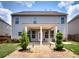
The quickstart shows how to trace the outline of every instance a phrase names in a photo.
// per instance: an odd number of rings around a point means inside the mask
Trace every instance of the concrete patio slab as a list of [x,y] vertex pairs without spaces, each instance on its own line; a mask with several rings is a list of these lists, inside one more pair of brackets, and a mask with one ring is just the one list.
[[70,42],[63,42],[63,44],[73,44]]

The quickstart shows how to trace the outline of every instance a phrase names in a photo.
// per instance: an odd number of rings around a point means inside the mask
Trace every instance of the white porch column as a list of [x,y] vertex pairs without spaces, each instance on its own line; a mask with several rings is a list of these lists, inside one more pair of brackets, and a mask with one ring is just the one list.
[[51,42],[50,37],[50,29],[49,31],[49,35],[48,33],[49,40],[47,41]]
[[42,33],[42,26],[40,26],[40,45],[42,45],[42,38],[43,40]]
[[54,38],[56,42],[56,38],[57,30],[57,26],[55,26],[55,31],[54,29],[55,33],[54,31]]
[[25,31],[27,34],[27,26],[25,26]]

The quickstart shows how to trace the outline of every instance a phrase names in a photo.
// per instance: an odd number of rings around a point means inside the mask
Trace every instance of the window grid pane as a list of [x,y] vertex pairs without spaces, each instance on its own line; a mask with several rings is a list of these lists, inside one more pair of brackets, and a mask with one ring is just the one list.
[[18,36],[21,36],[21,33],[23,32],[18,32]]
[[53,38],[54,36],[54,31],[50,31],[50,37]]
[[65,17],[61,17],[61,24],[64,24],[65,23],[64,18]]
[[15,20],[15,24],[19,24],[19,19],[18,16]]
[[35,31],[32,31],[32,38],[35,38]]
[[19,21],[15,21],[15,24],[19,24]]
[[48,31],[45,31],[45,38],[48,38]]

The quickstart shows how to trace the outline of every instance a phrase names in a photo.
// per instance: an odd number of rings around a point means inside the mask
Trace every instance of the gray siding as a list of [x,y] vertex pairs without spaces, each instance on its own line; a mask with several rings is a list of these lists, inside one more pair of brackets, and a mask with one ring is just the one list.
[[[13,16],[12,19],[12,38],[19,38],[18,33],[19,32],[23,31],[24,27],[23,23],[24,24],[25,23],[26,24],[30,23],[31,25],[35,19],[37,22],[37,23],[42,24],[53,24],[57,25],[58,29],[64,34],[64,37],[67,37],[67,17],[65,16],[64,15],[65,19],[65,24],[61,24],[61,16]],[[15,21],[16,17],[19,17],[19,24],[15,24]]]
[[11,35],[11,26],[0,20],[0,35]]
[[68,24],[68,34],[79,34],[79,17],[77,18],[74,19],[74,20],[69,23]]

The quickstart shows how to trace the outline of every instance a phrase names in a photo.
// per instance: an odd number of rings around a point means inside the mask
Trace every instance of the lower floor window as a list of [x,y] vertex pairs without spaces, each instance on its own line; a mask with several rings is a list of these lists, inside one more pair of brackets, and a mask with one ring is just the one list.
[[54,36],[54,30],[52,31],[50,31],[50,37],[53,38]]
[[45,35],[45,38],[48,38],[48,35]]
[[48,38],[48,31],[45,31],[45,38]]
[[36,35],[35,31],[32,31],[32,38],[35,38],[35,33]]
[[23,32],[18,32],[18,36],[21,36],[21,33]]
[[35,38],[35,35],[32,35],[32,38]]
[[[53,38],[54,36],[54,30],[50,31],[50,37]],[[49,34],[48,35],[48,31],[45,31],[45,38],[48,38]]]

